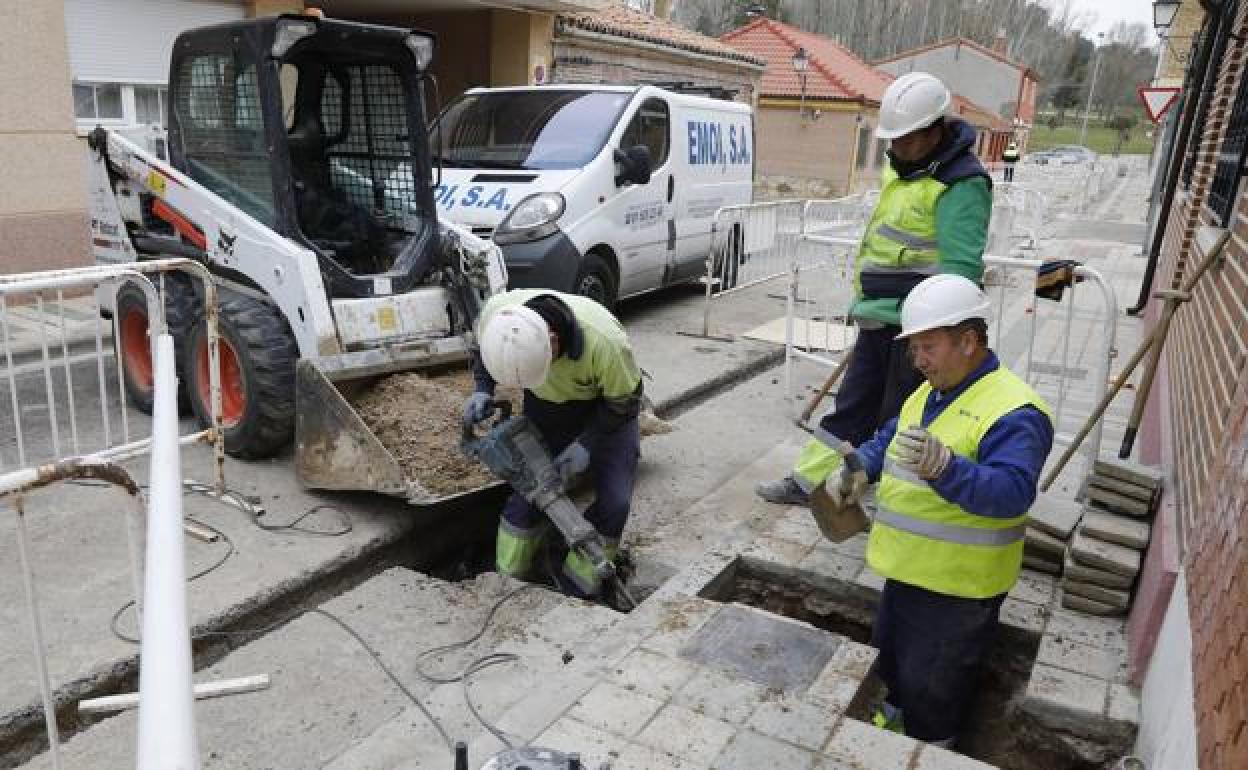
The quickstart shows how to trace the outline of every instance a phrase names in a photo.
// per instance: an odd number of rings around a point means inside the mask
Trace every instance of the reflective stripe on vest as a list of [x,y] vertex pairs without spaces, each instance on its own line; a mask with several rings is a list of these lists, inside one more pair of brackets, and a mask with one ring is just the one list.
[[883,223],[875,230],[879,234],[898,242],[911,249],[936,249],[938,245],[936,238],[928,238],[905,231],[889,223]]
[[[885,577],[948,595],[984,599],[1010,590],[1021,568],[1025,515],[1004,519],[977,516],[940,496],[929,483],[898,465],[894,459],[896,438],[888,449],[876,498],[878,512],[868,543],[867,560],[874,570]],[[1049,408],[1025,382],[1001,366],[968,387],[927,426],[927,430],[960,457],[977,461],[980,441],[999,419],[1015,409],[1030,405],[1049,416]],[[905,401],[898,419],[898,426],[920,425],[931,388],[926,382]]]
[[1025,526],[1021,524],[1005,529],[985,529],[947,525],[925,519],[910,517],[884,507],[877,504],[875,520],[900,530],[936,540],[963,545],[990,546],[1003,546],[1024,540]]

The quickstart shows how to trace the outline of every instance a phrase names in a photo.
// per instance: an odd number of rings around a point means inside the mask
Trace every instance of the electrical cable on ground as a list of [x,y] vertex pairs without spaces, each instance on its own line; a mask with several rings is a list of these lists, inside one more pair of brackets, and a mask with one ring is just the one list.
[[[184,481],[182,486],[186,490],[238,508],[247,514],[254,526],[266,532],[289,531],[311,536],[324,537],[340,537],[353,532],[353,525],[348,514],[335,505],[326,503],[311,506],[289,523],[276,525],[264,524],[259,519],[261,513],[252,499],[235,490],[227,488],[224,493],[218,494],[212,485],[192,481]],[[235,544],[225,532],[191,516],[184,516],[187,521],[202,527],[216,535],[226,546],[225,552],[213,563],[189,576],[186,580],[188,584],[209,574],[224,565],[237,551]],[[204,631],[193,635],[191,639],[249,637],[261,635],[276,629],[289,620],[282,620],[262,628],[231,631]],[[308,517],[323,510],[336,512],[343,523],[340,528],[333,530],[323,530],[298,526]],[[131,599],[119,608],[110,619],[110,630],[117,639],[133,644],[139,644],[141,640],[138,635],[132,636],[122,631],[119,624],[123,615],[135,605],[135,600]],[[101,482],[83,481],[70,482],[80,486],[109,486]],[[142,489],[147,490],[147,485],[141,485]]]
[[[421,669],[417,662],[427,657],[466,647],[481,639],[489,629],[495,615],[502,606],[522,592],[535,586],[524,584],[507,593],[495,602],[487,614],[478,631],[466,639],[428,649],[418,654],[412,663],[417,675],[429,683],[437,685],[460,683],[467,707],[481,725],[508,748],[514,748],[514,744],[506,734],[487,720],[480,712],[471,698],[469,687],[471,677],[482,670],[497,665],[519,661],[519,656],[513,653],[490,653],[472,661],[456,676],[434,676]],[[346,622],[324,609],[316,608],[310,611],[327,617],[352,636],[388,677],[421,711],[438,732],[449,748],[454,749],[454,742],[441,724],[431,712],[399,679],[381,659],[380,655],[365,639]]]

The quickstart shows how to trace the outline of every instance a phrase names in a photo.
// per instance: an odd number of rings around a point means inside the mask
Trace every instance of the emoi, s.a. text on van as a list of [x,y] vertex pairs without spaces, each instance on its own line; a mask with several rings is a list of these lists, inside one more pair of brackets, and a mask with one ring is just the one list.
[[446,107],[430,131],[431,153],[442,172],[433,194],[440,215],[496,242],[505,257],[512,287],[541,287],[589,295],[609,306],[619,299],[703,276],[715,214],[721,207],[751,202],[755,152],[753,117],[748,104],[647,86],[553,85],[469,90]]

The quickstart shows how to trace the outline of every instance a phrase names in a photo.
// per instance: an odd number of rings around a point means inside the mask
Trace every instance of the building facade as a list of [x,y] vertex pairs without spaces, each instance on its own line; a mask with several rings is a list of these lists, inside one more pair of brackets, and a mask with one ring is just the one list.
[[[1135,309],[1155,323],[1162,308],[1150,291],[1187,289],[1203,266],[1209,264],[1175,317],[1141,434],[1140,459],[1163,466],[1171,475],[1128,630],[1133,668],[1145,685],[1139,750],[1149,767],[1196,767],[1213,770],[1248,767],[1248,187],[1245,163],[1248,156],[1248,1],[1184,3],[1185,13],[1196,7],[1201,13],[1197,43],[1180,79],[1185,92],[1172,149],[1160,162],[1158,221],[1146,250],[1152,268]],[[1212,251],[1223,236],[1229,238],[1220,254]]]
[[[90,256],[83,139],[97,124],[122,132],[159,154],[163,152],[169,58],[174,38],[185,29],[257,16],[303,12],[304,0],[48,0],[34,3],[4,3],[0,13],[0,165],[7,172],[0,181],[0,272],[10,273],[89,264]],[[471,87],[574,82],[618,83],[677,82],[718,89],[752,102],[764,63],[726,45],[612,0],[532,0],[521,10],[511,3],[468,0],[325,0],[317,4],[329,15],[352,20],[424,28],[439,36],[433,69],[442,104]]]

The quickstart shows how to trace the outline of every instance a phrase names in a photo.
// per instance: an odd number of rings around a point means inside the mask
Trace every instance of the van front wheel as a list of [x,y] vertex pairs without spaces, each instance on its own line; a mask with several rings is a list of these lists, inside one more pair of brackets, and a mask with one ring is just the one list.
[[575,288],[576,293],[594,300],[608,309],[613,308],[618,297],[614,276],[610,268],[600,255],[594,252],[590,252],[583,257],[576,281]]

